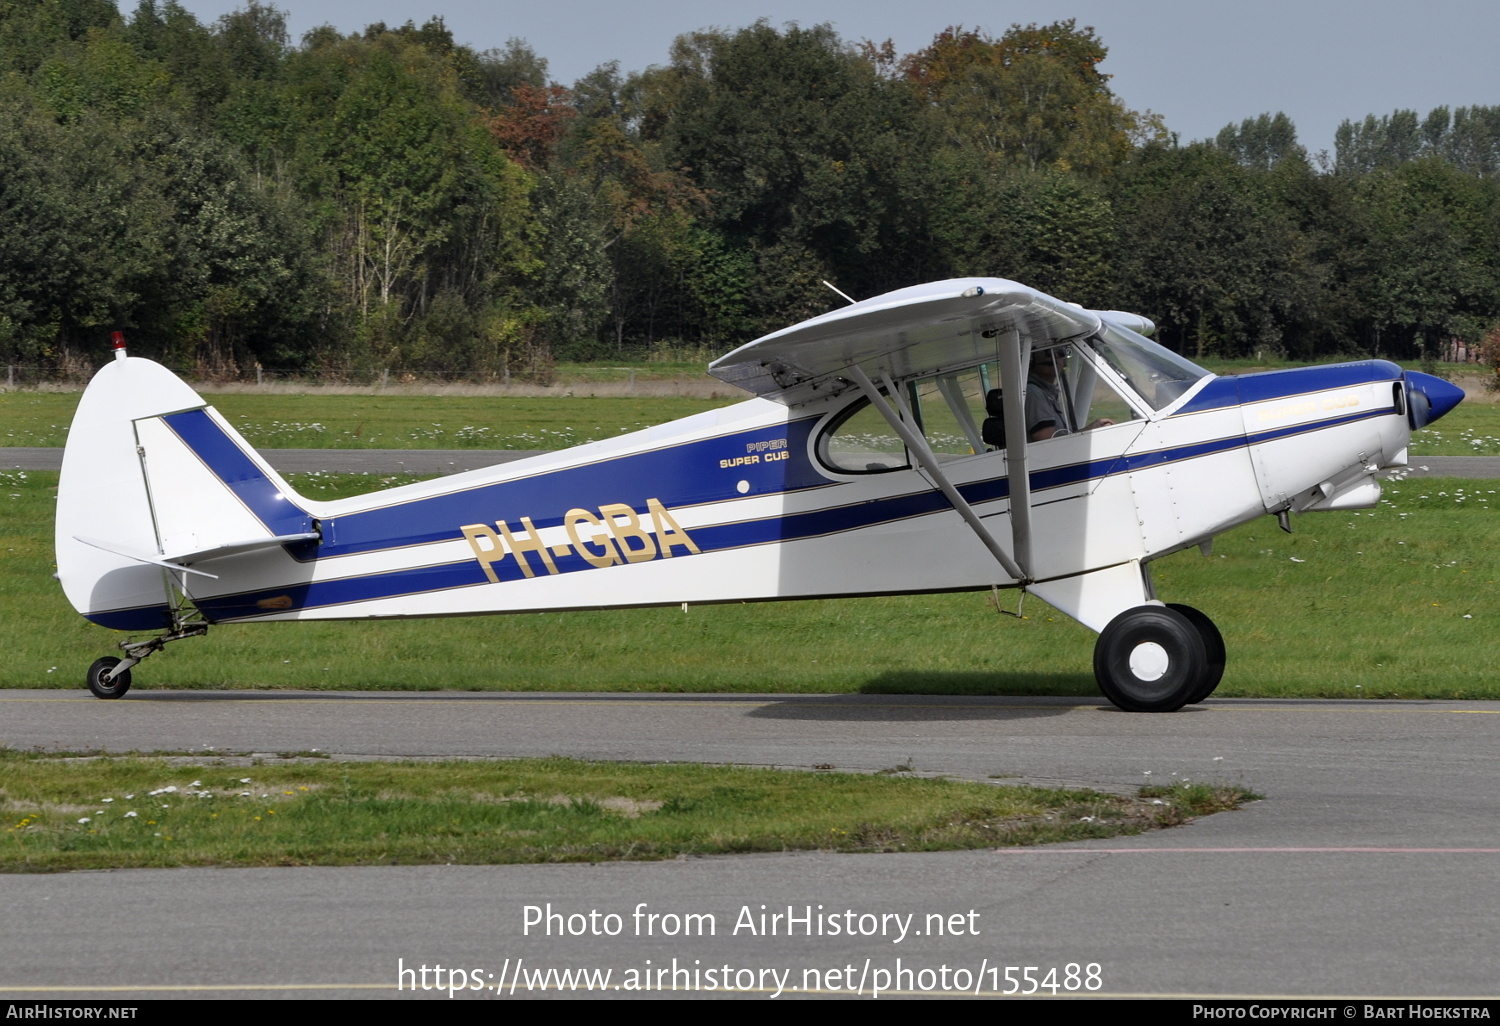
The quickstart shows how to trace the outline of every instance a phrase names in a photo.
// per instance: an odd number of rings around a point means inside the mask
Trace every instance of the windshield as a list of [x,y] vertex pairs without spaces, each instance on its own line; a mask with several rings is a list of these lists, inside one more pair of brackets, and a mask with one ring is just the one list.
[[1171,404],[1199,380],[1209,375],[1207,371],[1188,360],[1143,336],[1105,321],[1098,334],[1087,339],[1087,344],[1097,353],[1156,411]]

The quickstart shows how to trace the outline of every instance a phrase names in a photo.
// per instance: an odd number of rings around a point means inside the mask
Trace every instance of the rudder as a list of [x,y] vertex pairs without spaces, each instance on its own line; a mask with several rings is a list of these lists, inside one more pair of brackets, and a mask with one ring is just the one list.
[[173,574],[192,573],[189,564],[219,555],[316,537],[315,526],[298,496],[200,396],[168,370],[149,360],[130,358],[106,364],[85,390],[71,427],[59,484],[55,540],[59,581],[74,608],[91,621],[120,630],[164,629],[172,626]]

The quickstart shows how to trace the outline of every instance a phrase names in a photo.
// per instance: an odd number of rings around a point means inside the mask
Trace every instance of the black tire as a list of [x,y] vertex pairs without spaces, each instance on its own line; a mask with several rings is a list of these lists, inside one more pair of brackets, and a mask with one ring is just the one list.
[[87,679],[87,688],[99,699],[118,699],[128,691],[131,685],[131,674],[129,669],[119,672],[106,682],[104,678],[122,661],[117,657],[102,657],[94,662],[88,670]]
[[1096,679],[1103,694],[1120,709],[1133,712],[1169,712],[1182,708],[1200,690],[1208,672],[1208,658],[1201,634],[1186,616],[1165,606],[1145,605],[1122,612],[1108,624],[1095,645],[1094,664]]
[[1182,604],[1170,603],[1167,607],[1185,616],[1198,632],[1204,644],[1207,661],[1207,669],[1199,690],[1189,699],[1187,704],[1198,704],[1209,698],[1221,681],[1226,663],[1226,650],[1221,633],[1209,617],[1195,608]]

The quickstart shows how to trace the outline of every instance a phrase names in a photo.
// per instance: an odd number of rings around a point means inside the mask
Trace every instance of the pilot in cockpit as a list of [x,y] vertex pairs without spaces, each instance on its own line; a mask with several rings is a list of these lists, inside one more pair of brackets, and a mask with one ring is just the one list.
[[[1059,387],[1056,349],[1038,353],[1032,361],[1026,389],[1025,409],[1028,441],[1035,442],[1076,432],[1069,403]],[[1114,424],[1113,419],[1101,417],[1087,424],[1083,431]]]

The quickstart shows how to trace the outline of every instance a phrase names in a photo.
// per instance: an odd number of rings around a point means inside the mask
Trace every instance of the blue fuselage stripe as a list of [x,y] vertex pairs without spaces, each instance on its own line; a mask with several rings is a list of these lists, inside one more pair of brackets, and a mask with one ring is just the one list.
[[[197,600],[198,606],[211,621],[260,616],[293,608],[316,608],[486,584],[488,579],[477,559],[465,559],[457,562],[298,584],[283,588]],[[768,518],[693,528],[690,536],[703,553],[836,534],[942,512],[952,507],[938,490],[927,490],[871,501]],[[1218,453],[1381,416],[1396,415],[1393,407],[1284,427],[1247,436],[1233,436],[1155,451],[1040,470],[1031,475],[1033,493]],[[1008,479],[991,478],[958,486],[967,501],[976,505],[1009,497]],[[596,569],[577,552],[552,557],[559,574]],[[502,581],[520,580],[525,576],[512,555],[490,565]],[[536,555],[526,557],[536,576],[549,575]],[[454,532],[451,526],[443,540],[453,540]]]
[[172,610],[167,604],[102,611],[92,611],[82,614],[91,622],[117,631],[159,630],[171,628],[172,622]]

